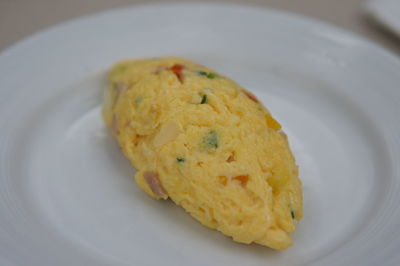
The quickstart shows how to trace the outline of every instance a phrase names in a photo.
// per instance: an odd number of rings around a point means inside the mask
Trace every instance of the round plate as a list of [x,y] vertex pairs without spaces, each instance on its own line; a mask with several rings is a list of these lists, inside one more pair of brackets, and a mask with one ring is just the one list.
[[[399,138],[400,62],[395,56],[368,42],[349,33],[315,21],[294,15],[270,10],[235,5],[203,4],[175,4],[171,5],[153,5],[113,10],[64,23],[28,38],[0,54],[0,265],[222,265],[397,265],[400,258],[400,211]],[[187,57],[211,67],[232,78],[255,93],[282,123],[298,162],[304,187],[304,217],[294,235],[294,246],[279,252],[261,246],[239,244],[218,232],[205,228],[170,201],[155,201],[137,188],[132,179],[134,169],[123,156],[105,128],[100,117],[101,93],[105,85],[105,72],[116,61],[127,58],[166,56],[170,55]]]

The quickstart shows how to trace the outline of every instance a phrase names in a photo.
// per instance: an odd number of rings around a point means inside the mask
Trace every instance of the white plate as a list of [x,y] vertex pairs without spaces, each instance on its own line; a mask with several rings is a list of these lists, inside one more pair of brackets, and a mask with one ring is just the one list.
[[[155,5],[115,10],[82,18],[56,26],[18,43],[0,55],[0,265],[231,265],[398,265],[400,244],[400,187],[399,164],[400,63],[393,55],[356,36],[316,21],[277,11],[232,5],[176,4],[167,6]],[[208,65],[231,77],[257,94],[283,124],[297,158],[304,186],[304,217],[294,235],[294,247],[278,252],[260,246],[235,243],[218,232],[206,229],[173,203],[153,200],[136,187],[131,177],[134,171],[104,128],[99,112],[105,71],[116,61],[125,58],[167,55],[184,56]]]
[[400,37],[400,0],[369,0],[366,6],[370,14],[378,21],[384,26],[391,30]]

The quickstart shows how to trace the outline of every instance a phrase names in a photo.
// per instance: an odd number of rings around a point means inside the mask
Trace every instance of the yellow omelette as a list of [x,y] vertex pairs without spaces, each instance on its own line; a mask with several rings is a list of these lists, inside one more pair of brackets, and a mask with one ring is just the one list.
[[130,160],[137,170],[135,177],[137,184],[150,196],[157,199],[171,199],[204,225],[217,230],[241,243],[256,243],[276,249],[285,249],[292,244],[291,233],[295,230],[296,222],[302,218],[302,186],[298,176],[298,168],[289,146],[287,138],[280,125],[254,95],[230,79],[208,68],[185,59],[169,57],[136,60],[120,62],[112,68],[109,74],[109,84],[105,92],[103,115],[105,122],[112,132],[125,156]]

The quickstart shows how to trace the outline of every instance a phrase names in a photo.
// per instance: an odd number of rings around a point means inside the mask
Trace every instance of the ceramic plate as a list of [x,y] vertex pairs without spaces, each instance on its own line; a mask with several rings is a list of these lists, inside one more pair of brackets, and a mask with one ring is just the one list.
[[[2,52],[0,60],[0,265],[56,265],[248,265],[371,265],[398,265],[400,258],[400,207],[400,133],[400,62],[394,55],[357,36],[314,20],[272,10],[235,5],[209,4],[175,4],[130,7],[84,17],[56,26],[30,37]],[[304,186],[304,217],[294,235],[294,246],[279,252],[261,246],[239,244],[218,232],[205,228],[170,201],[155,201],[137,188],[132,178],[134,171],[106,130],[100,117],[101,99],[107,69],[119,59],[169,55],[186,57],[211,67],[232,78],[255,93],[282,123],[298,162]]]

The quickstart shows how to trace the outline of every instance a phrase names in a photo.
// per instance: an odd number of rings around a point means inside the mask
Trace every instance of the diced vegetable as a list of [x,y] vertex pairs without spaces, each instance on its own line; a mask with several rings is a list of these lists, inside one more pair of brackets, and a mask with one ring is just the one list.
[[185,162],[185,159],[181,157],[177,157],[176,159],[178,163],[181,163]]
[[205,93],[202,97],[200,104],[205,104],[207,101],[207,96]]
[[212,130],[205,135],[201,141],[200,146],[200,150],[205,151],[210,151],[215,149],[218,148],[218,135],[216,131]]
[[154,138],[154,143],[155,147],[160,147],[167,143],[168,142],[176,138],[182,131],[181,127],[178,123],[174,121],[170,121],[162,126],[159,132]]
[[281,129],[281,126],[271,115],[267,114],[266,117],[267,126],[270,128],[277,130]]
[[215,73],[208,73],[207,78],[212,79],[216,79],[214,78],[220,77]]
[[183,83],[183,75],[182,71],[184,67],[184,66],[180,64],[177,64],[173,65],[173,66],[169,68],[177,77],[180,82]]
[[150,171],[143,173],[143,176],[148,185],[154,194],[159,197],[163,197],[167,196],[167,193],[161,183],[159,179],[159,175],[157,173]]
[[244,93],[248,98],[256,103],[259,103],[259,101],[256,97],[255,95],[250,92],[246,90],[243,90]]
[[227,185],[228,178],[225,176],[218,176],[219,180],[219,183],[225,186]]
[[240,176],[236,176],[232,178],[232,180],[236,180],[239,181],[242,186],[245,186],[247,183],[249,179],[249,176],[247,175],[238,175]]
[[234,153],[233,153],[228,157],[227,162],[229,163],[235,160],[234,157]]
[[207,76],[208,73],[204,71],[197,71],[197,74],[201,76]]
[[215,73],[202,71],[197,71],[197,74],[201,76],[204,76],[210,79],[214,79],[219,77],[219,75]]
[[136,103],[134,104],[138,104],[142,102],[143,101],[143,97],[139,96],[137,97],[136,97],[134,102]]

